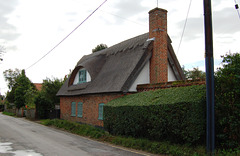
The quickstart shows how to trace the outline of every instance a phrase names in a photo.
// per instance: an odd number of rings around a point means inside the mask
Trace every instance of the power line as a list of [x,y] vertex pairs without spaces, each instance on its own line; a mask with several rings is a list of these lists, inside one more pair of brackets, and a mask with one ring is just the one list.
[[234,0],[235,2],[235,8],[238,14],[240,20],[240,18],[239,7],[236,0]]
[[140,23],[129,19],[115,14],[108,12],[104,11],[100,9],[100,11],[104,12],[105,13],[109,14],[118,18],[120,18],[126,21],[128,21],[142,26],[146,27],[148,25]]
[[27,68],[25,69],[27,70],[35,65],[39,62],[50,53],[56,48],[64,41],[75,31],[86,21],[101,7],[107,0],[103,0],[105,1],[99,5],[89,16],[88,15],[86,19],[85,19],[74,29],[65,37],[57,44],[43,56],[38,60]]
[[178,54],[181,44],[185,30],[188,18],[189,13],[191,6],[192,0],[190,0],[190,1],[188,9],[187,14],[184,25],[182,33],[180,40],[180,42],[178,47],[177,54]]

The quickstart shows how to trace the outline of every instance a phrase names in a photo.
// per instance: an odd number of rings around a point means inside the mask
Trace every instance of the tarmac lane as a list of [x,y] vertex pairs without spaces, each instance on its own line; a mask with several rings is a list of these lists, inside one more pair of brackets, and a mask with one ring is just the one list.
[[141,152],[130,150],[99,142],[83,137],[63,131],[56,129],[44,126],[27,120],[23,118],[17,118],[4,115],[0,113],[0,156],[144,156],[149,155]]

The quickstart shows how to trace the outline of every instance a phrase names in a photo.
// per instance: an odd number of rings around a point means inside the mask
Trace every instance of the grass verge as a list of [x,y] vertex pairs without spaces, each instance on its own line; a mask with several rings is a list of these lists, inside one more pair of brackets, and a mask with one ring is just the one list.
[[[106,142],[117,145],[125,147],[152,153],[156,154],[173,155],[180,156],[184,155],[189,156],[205,156],[205,148],[202,146],[193,147],[186,145],[173,144],[169,142],[160,142],[152,141],[147,139],[137,138],[126,137],[118,136],[114,136],[103,130],[89,125],[76,123],[77,122],[72,122],[64,120],[55,119],[51,120],[47,119],[48,120],[41,120],[41,124],[48,126],[53,126],[57,128],[63,129],[69,132],[76,134],[94,139],[100,141]],[[215,155],[223,156],[240,155],[240,148],[233,150],[217,150],[216,154]]]
[[194,148],[182,145],[173,145],[168,142],[155,142],[145,139],[130,138],[110,135],[109,133],[103,130],[89,125],[81,124],[64,120],[55,119],[51,120],[47,119],[48,120],[43,120],[42,119],[41,124],[48,126],[52,126],[63,129],[69,132],[101,141],[102,141],[134,149],[149,152],[156,154],[160,154],[179,155],[199,155],[204,154],[204,148],[202,147],[196,147]]
[[14,113],[6,112],[2,112],[2,114],[10,116],[15,116],[15,114]]

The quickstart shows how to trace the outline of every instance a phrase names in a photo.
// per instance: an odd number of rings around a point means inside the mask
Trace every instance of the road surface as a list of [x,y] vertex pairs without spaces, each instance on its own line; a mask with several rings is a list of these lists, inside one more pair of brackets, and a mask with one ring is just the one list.
[[66,132],[52,128],[41,125],[21,118],[17,118],[4,115],[0,113],[0,155],[3,156],[142,156],[147,154],[121,148],[102,143],[95,141],[76,135]]

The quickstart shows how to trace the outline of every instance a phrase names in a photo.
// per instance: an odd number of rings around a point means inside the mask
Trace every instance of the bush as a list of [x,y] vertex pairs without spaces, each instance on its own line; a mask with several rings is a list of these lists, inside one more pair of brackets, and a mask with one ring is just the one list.
[[49,99],[46,99],[44,95],[43,96],[42,92],[39,92],[36,97],[34,102],[36,105],[37,118],[42,119],[48,118],[48,112],[50,109],[49,107],[50,103]]
[[7,112],[1,112],[5,115],[11,116],[15,116],[15,113]]
[[200,146],[196,147],[190,147],[185,145],[171,144],[168,142],[161,142],[151,141],[147,139],[139,138],[127,137],[113,136],[106,132],[101,129],[89,125],[81,124],[64,120],[55,119],[51,120],[47,119],[48,120],[42,120],[41,123],[47,126],[54,126],[68,131],[82,136],[85,136],[96,139],[100,141],[108,142],[114,144],[130,148],[149,152],[159,154],[180,155],[178,156],[187,155],[204,155],[205,151],[205,149],[204,148]]
[[216,122],[216,126],[217,142],[216,140],[217,145],[223,148],[234,148],[239,146],[240,142],[240,86],[240,74],[239,76],[240,70],[240,56],[239,52],[234,54],[226,54],[226,56],[222,56],[223,60],[223,67],[218,69],[215,75],[215,81],[216,103]]
[[113,100],[104,106],[104,128],[112,134],[117,135],[121,135],[135,137],[139,137],[148,138],[152,140],[167,140],[176,143],[188,143],[190,144],[203,143],[205,136],[205,84],[200,86],[194,86],[178,88],[173,88],[154,91],[144,92],[136,94],[125,96],[121,98]]
[[47,126],[51,126],[51,125],[68,131],[72,133],[84,136],[87,136],[91,138],[98,139],[98,138],[106,136],[108,134],[105,131],[98,128],[93,127],[93,126],[82,124],[77,123],[64,120],[55,119],[51,120],[47,119],[48,120],[42,120],[41,122],[42,124]]

